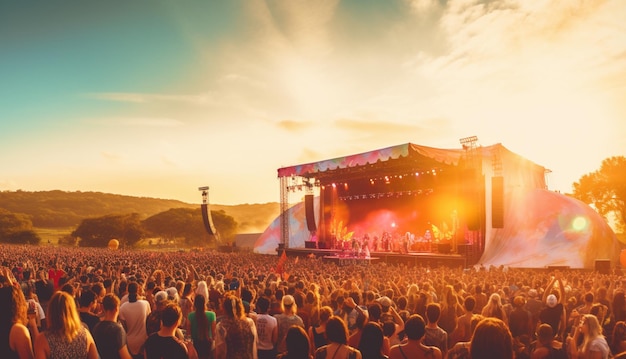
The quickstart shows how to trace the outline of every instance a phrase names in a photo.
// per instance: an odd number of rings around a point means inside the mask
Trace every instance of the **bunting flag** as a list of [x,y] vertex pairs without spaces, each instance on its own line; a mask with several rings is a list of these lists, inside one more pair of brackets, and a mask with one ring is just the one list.
[[284,269],[284,264],[285,264],[287,260],[286,252],[287,251],[283,250],[276,267],[276,273],[281,274],[283,273]]

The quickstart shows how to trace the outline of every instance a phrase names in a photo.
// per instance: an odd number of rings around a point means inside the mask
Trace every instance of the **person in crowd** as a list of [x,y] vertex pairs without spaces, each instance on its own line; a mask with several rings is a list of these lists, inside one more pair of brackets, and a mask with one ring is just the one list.
[[302,327],[298,326],[293,326],[289,328],[286,337],[286,352],[282,353],[277,356],[277,359],[312,359],[312,356],[309,351],[310,346],[309,339],[305,331]]
[[362,357],[360,351],[348,345],[348,331],[347,324],[339,316],[333,316],[328,321],[326,325],[326,336],[329,343],[317,349],[314,355],[315,359],[361,359]]
[[97,304],[96,295],[91,290],[87,289],[88,290],[83,290],[79,299],[79,316],[82,322],[88,326],[89,331],[93,334],[93,329],[98,322],[100,322],[100,318],[92,312],[96,309]]
[[10,278],[14,277],[7,268],[3,268],[3,273],[6,283],[0,283],[0,353],[3,353],[7,359],[32,359],[34,355],[29,327],[34,336],[38,334],[38,330],[34,314],[28,315],[28,306],[22,291]]
[[602,334],[602,329],[596,316],[589,314],[582,315],[579,323],[574,329],[574,335],[567,338],[567,350],[570,358],[581,358],[608,359],[610,352],[610,348],[605,338]]
[[[37,277],[34,285],[35,287],[35,291],[38,297],[39,302],[41,306],[45,308],[48,302],[54,293],[55,289],[53,281],[48,279],[48,275],[46,271],[42,269],[37,271]],[[41,327],[46,327],[43,323]]]
[[486,305],[488,301],[488,297],[487,296],[483,291],[482,285],[479,284],[474,287],[474,293],[473,295],[475,299],[476,305],[475,303],[474,312],[476,314],[481,314],[483,309]]
[[304,329],[304,324],[301,318],[297,314],[297,306],[294,297],[290,295],[283,296],[281,301],[282,313],[274,316],[277,319],[278,331],[277,350],[279,354],[286,351],[286,347],[285,340],[288,329],[294,325],[300,326]]
[[620,321],[614,325],[611,337],[610,344],[610,348],[613,355],[616,356],[621,353],[626,352],[626,322]]
[[469,342],[472,333],[471,328],[471,323],[472,319],[475,315],[473,312],[475,304],[475,300],[473,296],[469,295],[464,300],[464,314],[460,316],[457,321],[457,326],[453,334],[452,346],[459,342]]
[[405,342],[391,347],[389,355],[389,359],[398,359],[413,358],[417,359],[428,358],[440,359],[443,357],[440,349],[436,347],[424,345],[422,341],[426,331],[426,325],[423,318],[417,314],[412,314],[405,324],[404,329],[407,339]]
[[317,349],[329,343],[326,337],[326,326],[329,320],[332,316],[332,308],[328,306],[322,306],[319,310],[319,321],[320,321],[318,325],[314,325],[309,328],[309,335],[311,347],[311,353],[314,354]]
[[267,297],[262,296],[257,299],[256,306],[257,314],[256,318],[257,340],[257,350],[259,359],[272,359],[277,356],[276,345],[278,338],[278,326],[276,318],[268,314],[270,302]]
[[[457,342],[454,346],[449,349],[446,355],[446,359],[470,359],[470,352],[471,336],[470,339],[466,341],[461,341]],[[483,315],[477,314],[473,314],[470,324],[470,333],[473,333],[478,323],[484,319]]]
[[178,302],[179,306],[181,309],[183,317],[181,324],[181,328],[187,328],[188,314],[194,309],[192,293],[192,283],[184,283],[183,289],[181,293],[180,298]]
[[502,304],[501,297],[498,293],[492,293],[487,303],[482,310],[481,314],[485,317],[491,317],[499,319],[508,324],[508,319],[505,311]]
[[[463,312],[463,308],[459,303],[459,301],[453,286],[447,284],[444,288],[443,295],[441,299],[441,313],[438,322],[438,326],[448,334],[447,339],[446,348],[454,343],[453,342],[452,334],[456,328],[458,323],[458,318]],[[442,351],[445,357],[445,352],[443,349]]]
[[537,340],[531,344],[530,355],[530,359],[566,359],[567,355],[563,343],[555,339],[554,333],[551,326],[547,324],[542,324],[538,327],[537,334]]
[[138,297],[138,284],[135,282],[130,282],[127,287],[128,293],[128,302],[121,304],[120,309],[119,318],[127,334],[127,343],[129,351],[134,359],[140,359],[144,358],[142,346],[147,338],[146,321],[151,311],[149,302]]
[[144,343],[145,351],[145,359],[193,359],[197,358],[193,345],[189,342],[184,342],[176,337],[175,333],[179,326],[182,319],[182,313],[177,304],[173,302],[169,302],[162,311],[161,316],[161,326],[158,332],[151,334]]
[[[161,326],[161,315],[164,308],[170,303],[177,303],[174,299],[170,299],[171,297],[164,291],[160,291],[155,294],[155,308],[149,313],[145,323],[146,330],[146,334],[149,336],[159,330]],[[181,329],[177,329],[175,332],[175,336],[179,339],[183,340],[184,336]]]
[[252,319],[246,316],[241,299],[233,294],[228,294],[224,297],[223,304],[224,317],[218,323],[216,327],[216,340],[215,355],[216,359],[238,358],[245,359],[257,359],[257,347],[256,349],[257,336],[256,327]]
[[530,348],[532,340],[532,334],[534,331],[532,327],[532,315],[524,307],[526,302],[524,297],[520,295],[513,297],[512,305],[513,309],[508,313],[509,321],[508,325],[512,335],[515,354],[518,359],[525,359],[530,357]]
[[39,297],[35,294],[34,290],[34,286],[27,285],[22,288],[23,293],[28,305],[28,314],[34,314],[37,324],[38,331],[42,331],[46,326],[46,318],[44,309],[39,301]]
[[514,359],[514,354],[512,336],[506,324],[501,319],[492,317],[486,317],[477,324],[470,343],[470,359]]
[[448,348],[448,333],[439,326],[438,324],[441,312],[441,306],[437,303],[431,303],[427,305],[426,314],[427,323],[425,329],[425,333],[422,343],[427,346],[434,346],[440,349],[444,357]]
[[[355,326],[353,332],[349,336],[348,341],[348,345],[353,346],[351,347],[357,348],[360,342],[362,334],[363,329],[368,320],[368,314],[361,308],[357,306],[358,309],[355,309],[359,314],[356,320]],[[393,328],[392,330],[395,330],[395,326],[391,323],[390,323]]]
[[527,310],[525,308],[526,301],[523,296],[516,296],[513,301],[513,309],[509,315],[509,328],[514,339],[524,342],[528,342],[529,343],[534,329],[532,326],[532,314]]
[[538,296],[538,291],[534,288],[530,288],[527,293],[526,304],[525,308],[531,313],[532,319],[531,328],[537,328],[537,324],[539,320],[539,314],[545,305]]
[[359,343],[357,347],[361,354],[363,359],[388,359],[388,355],[382,354],[384,337],[382,328],[380,324],[375,322],[369,322],[363,326],[362,332]]
[[206,301],[207,300],[202,294],[196,294],[193,301],[195,310],[188,314],[187,329],[188,333],[191,333],[191,337],[199,359],[207,359],[212,358],[214,347],[214,336],[216,329],[216,316],[214,312],[207,310]]
[[107,293],[102,300],[102,305],[104,313],[102,320],[95,325],[92,331],[92,334],[97,348],[100,359],[130,359],[132,358],[128,350],[126,339],[126,334],[122,326],[118,322],[120,300],[112,293]]
[[93,338],[88,330],[81,322],[76,306],[74,298],[64,291],[58,291],[52,297],[48,304],[47,327],[46,331],[38,334],[35,340],[34,346],[35,358],[39,359],[70,358],[98,359],[98,354],[97,349]]

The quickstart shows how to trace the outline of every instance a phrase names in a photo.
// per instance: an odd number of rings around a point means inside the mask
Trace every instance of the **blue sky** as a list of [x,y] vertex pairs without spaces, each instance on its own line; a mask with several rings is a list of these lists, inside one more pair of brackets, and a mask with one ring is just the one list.
[[626,1],[607,1],[474,1],[393,0],[385,1],[53,1],[4,1],[0,5],[0,190],[39,190],[94,191],[199,202],[198,186],[209,185],[213,204],[261,203],[280,200],[276,168],[352,154],[408,142],[443,148],[459,148],[458,138],[476,135],[484,146],[497,143],[553,171],[548,178],[550,189],[569,192],[574,181],[599,167],[602,159],[626,153]]

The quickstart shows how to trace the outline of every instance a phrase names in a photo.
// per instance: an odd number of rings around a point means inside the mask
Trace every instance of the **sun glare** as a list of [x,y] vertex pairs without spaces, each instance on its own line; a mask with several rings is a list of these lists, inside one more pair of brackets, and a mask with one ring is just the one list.
[[572,222],[572,229],[576,231],[581,231],[587,228],[588,224],[588,222],[586,218],[581,216],[577,216]]

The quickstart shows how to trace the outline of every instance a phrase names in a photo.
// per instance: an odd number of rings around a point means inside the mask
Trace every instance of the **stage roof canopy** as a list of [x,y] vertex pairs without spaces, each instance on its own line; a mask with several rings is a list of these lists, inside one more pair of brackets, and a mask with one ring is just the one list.
[[351,174],[355,176],[366,172],[370,176],[374,170],[388,171],[411,169],[430,169],[436,167],[457,166],[467,153],[467,150],[459,149],[441,149],[408,143],[357,154],[316,162],[286,167],[278,169],[278,177],[298,176],[305,177],[315,177],[319,178],[332,177],[336,175],[337,170],[341,170],[341,177]]

